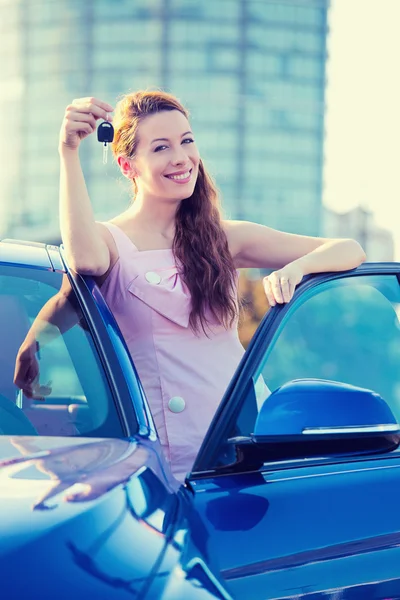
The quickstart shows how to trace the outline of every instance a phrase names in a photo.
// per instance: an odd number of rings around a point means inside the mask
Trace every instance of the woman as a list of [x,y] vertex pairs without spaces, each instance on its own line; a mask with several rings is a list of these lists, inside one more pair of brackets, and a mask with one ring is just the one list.
[[278,269],[263,280],[269,305],[290,301],[297,285],[307,273],[353,269],[366,258],[362,248],[354,240],[329,240],[283,233],[255,223],[221,220],[217,191],[201,160],[188,119],[187,112],[174,96],[161,92],[138,92],[124,96],[115,110],[113,153],[123,175],[132,182],[134,201],[126,211],[105,224],[95,222],[78,155],[81,141],[95,131],[97,119],[109,119],[114,107],[95,98],[77,99],[67,108],[61,130],[59,150],[61,162],[60,209],[61,234],[70,266],[79,273],[95,276],[124,336],[139,374],[153,413],[162,445],[176,477],[182,480],[190,469],[214,413],[243,353],[237,332],[238,308],[236,293],[237,269],[243,266]]

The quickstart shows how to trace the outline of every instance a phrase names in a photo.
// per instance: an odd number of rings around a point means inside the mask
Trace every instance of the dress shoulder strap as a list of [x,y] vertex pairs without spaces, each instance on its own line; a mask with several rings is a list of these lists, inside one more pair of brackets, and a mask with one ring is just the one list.
[[110,232],[116,244],[119,256],[122,256],[128,253],[139,252],[136,246],[122,229],[118,226],[112,223],[108,222],[101,222]]

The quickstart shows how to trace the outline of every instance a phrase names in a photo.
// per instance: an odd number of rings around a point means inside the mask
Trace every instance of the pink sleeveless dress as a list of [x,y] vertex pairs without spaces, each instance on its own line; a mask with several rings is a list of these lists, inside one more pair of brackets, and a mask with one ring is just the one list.
[[189,326],[191,302],[189,293],[179,274],[172,250],[168,249],[139,251],[125,233],[114,224],[104,223],[112,234],[118,250],[119,258],[100,289],[114,315],[123,334],[140,378],[154,418],[160,440],[175,477],[182,482],[190,469],[225,390],[244,352],[238,336],[237,325],[228,330],[215,322],[211,324],[207,337],[203,332],[195,334]]

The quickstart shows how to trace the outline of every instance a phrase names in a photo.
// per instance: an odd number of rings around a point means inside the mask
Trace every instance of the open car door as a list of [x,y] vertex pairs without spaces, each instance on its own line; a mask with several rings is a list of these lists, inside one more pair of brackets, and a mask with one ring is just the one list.
[[400,489],[399,421],[400,417],[400,263],[367,263],[352,271],[311,276],[302,282],[290,303],[270,309],[256,333],[236,373],[205,438],[188,481],[194,492],[194,503],[209,532],[209,546],[218,555],[223,577],[233,597],[255,600],[301,598],[400,598],[400,547],[400,513],[397,500]]

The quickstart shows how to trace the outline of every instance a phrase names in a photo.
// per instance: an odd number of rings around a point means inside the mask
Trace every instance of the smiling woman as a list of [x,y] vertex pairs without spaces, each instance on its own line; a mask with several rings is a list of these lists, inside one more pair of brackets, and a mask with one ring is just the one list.
[[[210,311],[215,319],[227,326],[232,325],[237,313],[234,295],[235,270],[220,219],[216,188],[204,168],[190,128],[187,111],[173,96],[156,92],[146,92],[127,95],[118,106],[114,120],[115,134],[113,152],[123,174],[133,182],[135,201],[128,217],[126,213],[113,221],[131,238],[140,250],[170,247],[178,263],[184,268],[185,282],[191,297],[190,326],[195,331],[201,328],[204,332],[208,321],[206,312]],[[157,228],[161,232],[161,241],[155,237]],[[214,277],[211,276],[211,265],[214,265]],[[145,228],[137,228],[141,221]],[[154,225],[157,221],[161,224],[155,229]],[[148,212],[145,223],[142,218]],[[147,223],[150,216],[153,223]]]
[[[174,96],[160,91],[128,93],[118,102],[113,119],[108,114],[114,110],[112,106],[95,98],[76,99],[67,107],[60,135],[59,151],[61,160],[60,225],[67,259],[73,270],[95,278],[121,329],[151,407],[160,440],[176,477],[182,481],[190,469],[225,390],[244,352],[238,337],[237,267],[261,267],[278,269],[263,281],[269,305],[291,301],[296,286],[307,273],[355,268],[366,256],[354,240],[329,240],[286,234],[255,223],[221,220],[217,189],[202,162],[188,118],[188,112]],[[83,139],[95,131],[97,119],[112,120],[115,132],[113,153],[123,175],[132,182],[133,201],[128,210],[106,223],[95,222],[79,159],[78,148]],[[36,336],[30,336],[33,348]]]

